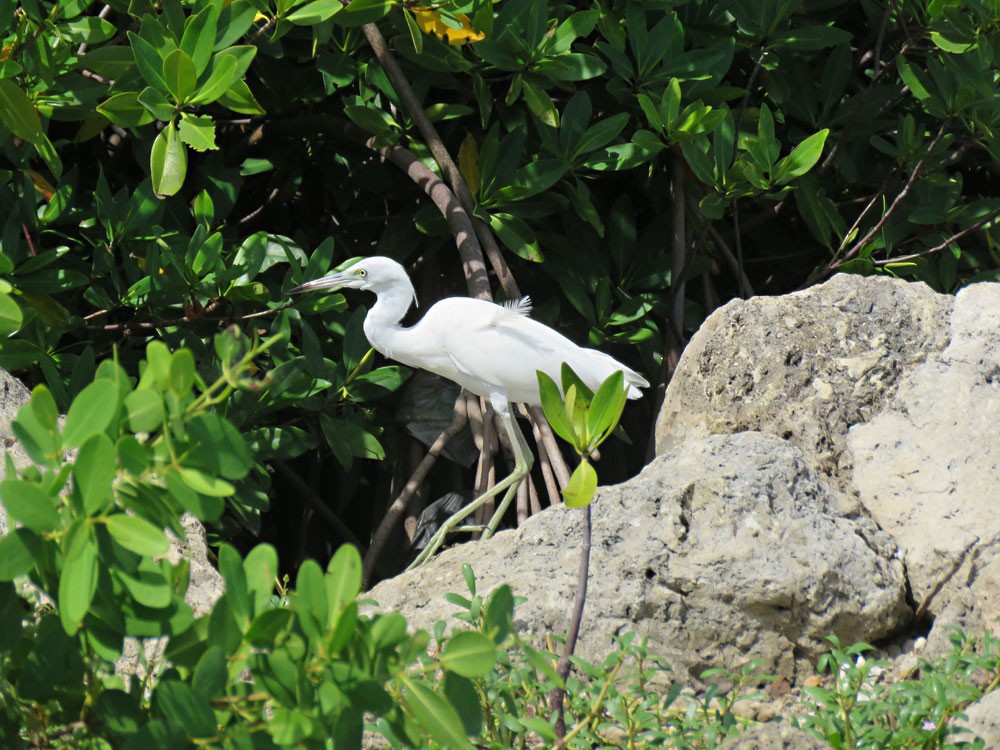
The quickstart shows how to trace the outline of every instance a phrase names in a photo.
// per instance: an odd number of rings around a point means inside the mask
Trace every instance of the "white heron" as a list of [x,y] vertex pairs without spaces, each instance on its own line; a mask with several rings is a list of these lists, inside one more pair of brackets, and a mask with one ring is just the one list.
[[364,320],[363,329],[371,345],[380,353],[407,366],[424,369],[457,383],[479,397],[486,397],[500,415],[511,442],[516,464],[511,474],[478,497],[444,523],[411,567],[417,566],[433,555],[450,532],[475,510],[500,493],[506,492],[481,537],[485,539],[494,534],[522,479],[529,473],[534,459],[511,411],[511,403],[540,404],[537,371],[542,371],[559,383],[563,362],[569,365],[587,386],[596,391],[600,384],[616,371],[622,371],[629,399],[638,399],[649,384],[642,376],[603,352],[579,346],[555,330],[529,317],[531,306],[530,297],[503,304],[465,297],[448,298],[435,303],[418,323],[408,329],[399,323],[416,299],[415,290],[403,266],[388,257],[370,257],[343,270],[303,284],[289,291],[295,293],[351,287],[376,293],[376,301]]

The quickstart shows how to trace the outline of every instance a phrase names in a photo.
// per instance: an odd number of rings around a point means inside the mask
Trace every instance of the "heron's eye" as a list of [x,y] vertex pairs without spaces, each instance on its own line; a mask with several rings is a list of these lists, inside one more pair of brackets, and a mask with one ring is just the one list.
[[359,269],[358,272],[359,277],[364,278],[367,276],[367,270],[365,269]]

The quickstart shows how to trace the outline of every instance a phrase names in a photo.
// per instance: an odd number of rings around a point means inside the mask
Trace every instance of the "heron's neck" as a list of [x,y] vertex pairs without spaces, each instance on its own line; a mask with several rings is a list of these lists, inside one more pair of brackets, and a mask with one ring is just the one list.
[[399,324],[414,300],[414,290],[407,278],[407,283],[398,285],[391,289],[378,292],[375,304],[368,313],[363,324],[364,331],[371,345],[383,355],[391,357],[397,336],[407,330]]

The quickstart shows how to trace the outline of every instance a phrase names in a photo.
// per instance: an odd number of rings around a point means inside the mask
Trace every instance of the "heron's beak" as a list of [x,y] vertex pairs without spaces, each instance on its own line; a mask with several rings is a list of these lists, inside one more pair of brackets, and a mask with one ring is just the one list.
[[343,272],[336,273],[307,282],[289,290],[288,294],[298,294],[313,291],[327,290],[345,287],[357,287],[360,280],[355,276]]

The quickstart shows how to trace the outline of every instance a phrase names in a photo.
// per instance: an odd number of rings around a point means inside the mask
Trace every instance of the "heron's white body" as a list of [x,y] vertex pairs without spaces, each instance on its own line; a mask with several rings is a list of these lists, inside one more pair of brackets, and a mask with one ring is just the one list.
[[477,395],[487,397],[498,411],[506,411],[510,402],[522,402],[533,405],[541,403],[536,371],[543,371],[559,384],[563,362],[567,363],[591,389],[596,390],[605,379],[618,370],[623,371],[630,398],[638,398],[648,382],[637,373],[602,352],[577,345],[553,329],[529,317],[530,299],[504,305],[471,298],[449,298],[434,304],[417,324],[408,328],[399,325],[415,298],[413,287],[403,267],[391,259],[373,256],[343,271],[305,284],[298,290],[324,289],[342,286],[371,290],[378,298],[364,321],[364,330],[372,346],[382,354],[405,365],[425,369],[455,382]]
[[504,305],[470,298],[449,298],[436,303],[417,324],[407,329],[400,324],[416,295],[405,269],[397,262],[380,256],[363,260],[345,270],[302,285],[290,291],[299,292],[347,287],[374,291],[378,299],[365,318],[363,329],[372,346],[385,356],[409,366],[425,369],[455,382],[478,396],[486,397],[500,415],[511,442],[515,463],[512,474],[493,486],[443,523],[411,566],[422,564],[443,544],[447,534],[473,512],[502,491],[503,496],[481,538],[488,538],[497,528],[522,479],[529,474],[533,458],[509,406],[517,401],[537,406],[540,402],[537,371],[543,371],[559,384],[564,362],[593,390],[617,370],[623,372],[629,398],[639,398],[649,382],[605,353],[579,346],[546,325],[529,318],[530,299]]

